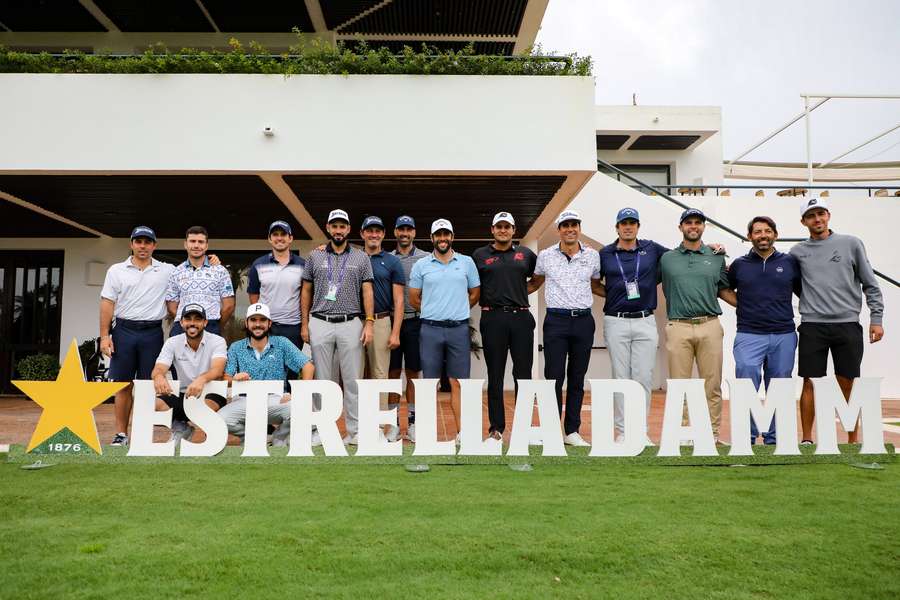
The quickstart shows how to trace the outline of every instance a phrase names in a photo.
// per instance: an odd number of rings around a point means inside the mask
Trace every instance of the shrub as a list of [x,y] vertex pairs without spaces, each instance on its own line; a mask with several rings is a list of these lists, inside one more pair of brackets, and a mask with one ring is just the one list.
[[46,381],[55,380],[60,369],[60,365],[56,356],[52,356],[48,354],[36,354],[24,358],[19,361],[16,366],[16,370],[20,379],[27,381]]

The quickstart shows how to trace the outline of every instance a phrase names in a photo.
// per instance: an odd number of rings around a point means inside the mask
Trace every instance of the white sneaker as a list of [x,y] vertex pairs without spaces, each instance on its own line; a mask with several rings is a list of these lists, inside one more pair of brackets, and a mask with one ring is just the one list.
[[356,434],[350,435],[349,434],[343,438],[342,442],[346,445],[357,445],[358,443],[358,438]]
[[455,444],[457,448],[459,448],[461,444],[461,434],[458,433],[455,439]]
[[411,442],[415,443],[416,439],[415,430],[415,423],[413,423],[408,426],[408,429],[406,435],[406,439]]
[[693,446],[693,440],[688,439],[684,439],[680,441],[680,446]]
[[645,435],[644,438],[643,443],[645,447],[652,446],[656,446],[656,445],[649,437]]
[[311,437],[311,447],[317,447],[322,445],[321,437],[318,430],[313,430]]
[[273,447],[285,447],[289,444],[287,444],[287,440],[284,438],[273,438],[271,445]]
[[725,446],[729,446],[731,445],[730,442],[725,441],[720,438],[716,438],[716,444],[718,445]]
[[574,432],[569,434],[564,437],[564,444],[579,447],[589,447],[590,444],[582,438],[578,432]]
[[388,440],[383,431],[384,430],[379,429],[379,441],[382,443],[386,443],[389,441]]
[[622,434],[616,434],[615,439],[615,443],[622,443],[624,440],[624,435]]
[[173,419],[171,429],[172,433],[169,441],[174,441],[177,446],[181,440],[186,440],[190,441],[194,430],[186,422],[174,420]]
[[394,442],[398,440],[400,436],[400,430],[399,426],[395,425],[391,425],[388,430],[386,437],[389,442]]

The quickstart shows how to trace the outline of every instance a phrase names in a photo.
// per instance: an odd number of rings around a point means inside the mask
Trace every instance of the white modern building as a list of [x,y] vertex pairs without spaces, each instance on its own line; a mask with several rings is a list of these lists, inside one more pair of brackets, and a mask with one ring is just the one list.
[[[523,243],[537,250],[557,241],[552,219],[566,206],[581,210],[590,244],[612,241],[614,213],[627,204],[642,212],[641,236],[676,246],[678,202],[698,206],[723,226],[743,233],[751,216],[765,213],[776,219],[783,237],[802,237],[797,198],[732,191],[724,182],[720,110],[715,107],[594,106],[594,78],[572,77],[333,75],[232,75],[0,74],[0,314],[0,393],[9,393],[14,362],[32,352],[62,353],[73,338],[80,342],[97,336],[98,298],[106,267],[128,255],[128,234],[137,223],[153,226],[161,237],[158,258],[183,261],[182,236],[188,225],[203,224],[211,231],[211,247],[236,273],[266,251],[266,225],[282,217],[294,225],[296,249],[303,255],[324,240],[323,224],[330,208],[343,208],[359,223],[366,213],[392,220],[403,212],[415,216],[422,236],[433,218],[450,217],[463,252],[488,242],[491,215],[500,210],[513,211]],[[280,8],[257,14],[220,0],[199,0],[164,9],[140,1],[71,0],[52,4],[0,4],[0,45],[37,50],[71,48],[129,53],[161,40],[169,45],[224,47],[232,36],[280,50],[293,43],[292,25],[323,39],[365,40],[394,47],[423,41],[454,49],[472,41],[479,52],[511,54],[532,45],[548,0],[484,0],[479,2],[327,0],[276,3]],[[897,279],[900,258],[889,246],[891,217],[900,217],[898,198],[859,196],[832,198],[834,229],[864,238],[874,267]],[[884,377],[882,396],[900,397],[896,357],[900,351],[900,288],[884,282],[886,340],[867,349],[863,374]],[[589,377],[609,377],[609,364],[602,338],[602,300],[595,303],[598,326]],[[747,251],[750,246],[721,228],[709,226],[707,240],[723,243],[732,257]],[[734,313],[725,309],[726,345],[734,333]],[[660,348],[657,385],[666,383],[665,355]],[[541,293],[532,298],[541,323],[544,307]],[[539,326],[535,375],[542,373]],[[599,159],[631,175],[636,181],[598,164]],[[473,377],[483,374],[482,362],[473,357]],[[238,290],[238,316],[248,299]]]

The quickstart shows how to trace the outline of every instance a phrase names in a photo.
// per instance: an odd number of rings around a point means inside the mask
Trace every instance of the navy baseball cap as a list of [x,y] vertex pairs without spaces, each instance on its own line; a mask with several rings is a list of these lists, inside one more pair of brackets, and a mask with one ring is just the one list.
[[379,227],[383,230],[385,229],[384,224],[381,218],[377,216],[371,215],[364,219],[361,229],[364,230],[370,227]]
[[275,229],[281,229],[289,235],[292,235],[292,229],[289,223],[283,220],[276,220],[269,225],[268,231],[270,235]]
[[691,217],[699,217],[704,223],[707,219],[705,215],[701,210],[694,208],[687,208],[681,215],[680,219],[679,224],[683,223],[685,220]]
[[395,222],[395,228],[398,228],[402,226],[408,226],[414,228],[416,227],[414,219],[410,216],[406,215],[402,215],[397,218]]
[[616,217],[616,224],[629,219],[634,220],[640,222],[639,214],[637,210],[632,208],[624,208],[619,210]]
[[155,232],[152,228],[145,226],[137,226],[132,230],[131,237],[132,240],[141,237],[147,238],[155,242],[157,239]]
[[190,314],[198,314],[202,319],[207,319],[206,310],[199,304],[193,303],[185,306],[182,312],[182,318]]

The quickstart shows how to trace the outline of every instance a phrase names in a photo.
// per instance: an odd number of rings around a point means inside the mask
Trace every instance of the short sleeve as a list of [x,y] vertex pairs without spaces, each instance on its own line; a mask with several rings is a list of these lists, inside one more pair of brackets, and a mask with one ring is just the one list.
[[227,345],[225,339],[220,336],[215,337],[217,338],[211,338],[214,340],[212,346],[211,359],[223,358],[227,358],[228,354],[227,349]]
[[669,251],[670,249],[654,241],[653,240],[652,244],[659,256]]
[[259,294],[261,289],[261,285],[257,266],[255,263],[250,267],[248,274],[248,279],[247,290],[248,294]]
[[117,302],[120,292],[120,283],[113,269],[111,267],[106,273],[103,286],[101,291],[100,296],[113,302]]
[[225,298],[234,296],[235,294],[230,274],[226,268],[220,265],[219,268],[220,286],[221,284],[220,297]]
[[232,376],[238,372],[237,344],[241,344],[240,340],[233,343],[227,350],[227,358],[225,372],[227,375]]
[[314,282],[315,265],[315,261],[313,259],[313,254],[311,253],[303,268],[302,279],[303,281]]
[[721,260],[721,267],[719,275],[718,284],[718,289],[725,289],[730,288],[729,274],[728,273],[725,262],[724,257]]
[[283,355],[285,360],[285,366],[290,370],[299,373],[305,364],[309,362],[309,358],[303,353],[287,338],[282,338]]
[[468,258],[467,263],[467,274],[468,288],[471,289],[478,287],[480,287],[481,282],[477,269],[474,262],[471,258]]
[[408,284],[410,288],[421,289],[423,286],[423,275],[422,270],[424,269],[420,266],[422,263],[422,259],[421,259],[415,263],[411,271],[409,283]]
[[166,366],[172,366],[174,359],[174,345],[171,343],[174,337],[168,339],[162,348],[156,360],[156,364],[162,364]]
[[527,272],[528,277],[534,276],[536,266],[537,256],[534,252],[529,249],[528,252],[528,274]]
[[360,280],[364,282],[374,280],[374,275],[369,257],[364,253],[362,253],[364,258],[362,267]]
[[392,262],[391,273],[391,282],[395,284],[406,285],[406,277],[401,264],[399,260],[395,258]]
[[176,276],[177,274],[177,269],[170,274],[167,282],[167,286],[165,296],[165,301],[178,301],[180,298],[180,288],[178,285]]
[[593,271],[591,277],[593,279],[599,279],[602,277],[601,272],[601,264],[599,252],[595,251],[592,254],[594,258],[594,266]]
[[545,255],[542,251],[537,256],[533,273],[535,275],[542,276],[546,276]]
[[733,290],[737,289],[737,270],[739,263],[735,260],[727,270],[728,283],[729,283],[728,287]]

